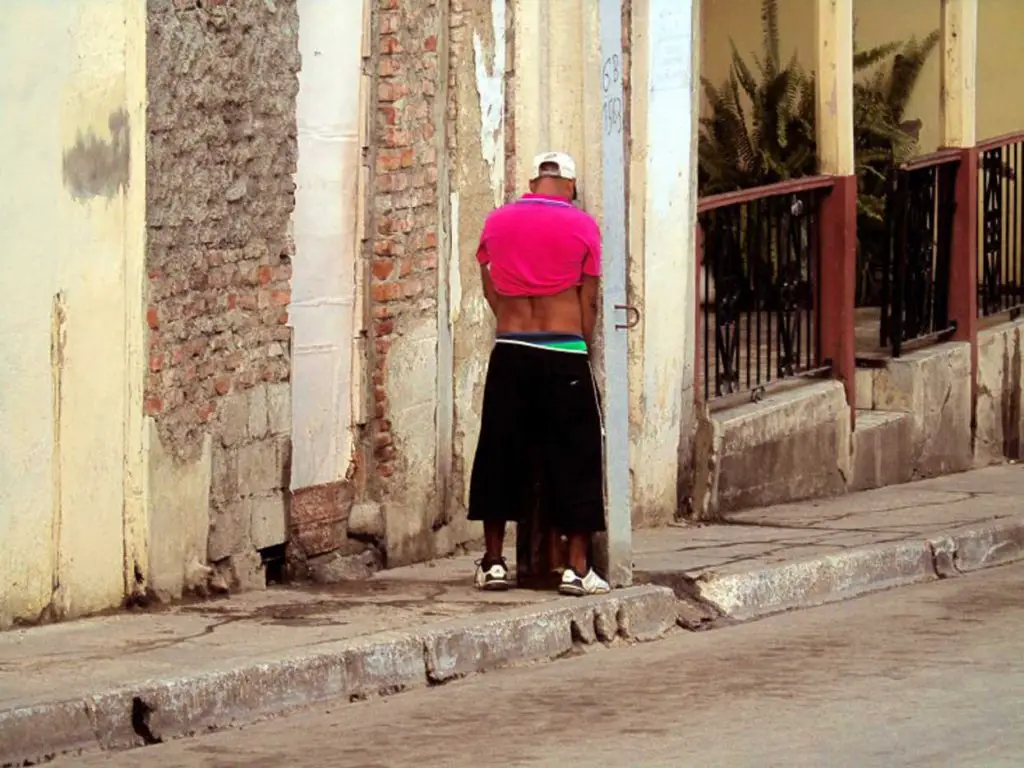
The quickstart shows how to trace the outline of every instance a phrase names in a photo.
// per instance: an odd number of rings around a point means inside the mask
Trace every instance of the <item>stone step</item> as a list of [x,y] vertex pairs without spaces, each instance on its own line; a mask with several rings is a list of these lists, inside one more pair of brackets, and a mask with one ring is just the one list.
[[849,487],[850,491],[864,490],[907,482],[911,479],[913,468],[913,452],[912,417],[911,413],[857,409],[855,413],[855,429],[852,436],[853,446],[852,478]]

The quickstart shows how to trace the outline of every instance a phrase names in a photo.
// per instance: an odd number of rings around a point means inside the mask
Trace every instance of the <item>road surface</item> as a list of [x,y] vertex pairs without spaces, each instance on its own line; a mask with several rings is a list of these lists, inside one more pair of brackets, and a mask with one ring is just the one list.
[[1018,565],[700,634],[682,634],[647,646],[605,650],[533,668],[503,671],[376,701],[306,711],[246,728],[116,754],[60,759],[55,766],[324,767],[463,766],[725,766],[732,768],[776,766],[978,766],[1024,766],[1024,565]]

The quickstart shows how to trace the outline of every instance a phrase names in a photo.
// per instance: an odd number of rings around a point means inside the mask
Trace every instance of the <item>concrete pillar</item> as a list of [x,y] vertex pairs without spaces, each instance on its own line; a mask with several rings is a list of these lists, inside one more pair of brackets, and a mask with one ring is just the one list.
[[941,65],[940,114],[941,135],[940,146],[948,148],[962,148],[973,147],[976,142],[976,80],[978,0],[941,0],[942,59]]
[[833,375],[844,382],[851,413],[855,403],[855,349],[854,326],[856,263],[856,183],[854,153],[853,110],[853,0],[816,0],[817,62],[816,124],[819,172],[836,177],[836,184],[824,204],[819,217],[821,254],[819,296],[819,347],[822,360],[832,360]]
[[819,167],[819,173],[839,176],[854,175],[853,90],[853,0],[816,0],[816,48],[817,80],[816,124]]
[[633,0],[632,6],[629,213],[629,255],[630,301],[640,311],[641,321],[629,334],[629,353],[632,493],[632,517],[636,525],[660,525],[671,521],[679,507],[680,472],[688,472],[693,425],[696,328],[696,259],[695,240],[697,119],[699,114],[698,72],[699,2],[688,0]]
[[147,21],[145,4],[125,0],[125,101],[131,127],[129,161],[129,183],[125,190],[125,315],[126,393],[124,499],[124,558],[123,565],[124,595],[133,597],[144,593],[146,586],[137,575],[149,573],[148,465],[143,414],[143,404],[147,364],[145,307],[146,283],[146,110],[147,98],[146,69]]

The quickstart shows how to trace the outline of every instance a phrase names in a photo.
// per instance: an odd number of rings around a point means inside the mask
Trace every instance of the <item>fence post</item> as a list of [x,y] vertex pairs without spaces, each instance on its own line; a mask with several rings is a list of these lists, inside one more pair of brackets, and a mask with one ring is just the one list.
[[963,148],[956,177],[955,194],[955,207],[950,258],[950,273],[948,304],[948,317],[956,326],[954,340],[968,342],[971,346],[972,372],[972,393],[976,393],[978,348],[977,342],[978,324],[978,193],[978,150],[974,147]]
[[941,144],[946,147],[962,149],[962,157],[957,175],[948,303],[949,318],[957,323],[954,340],[969,342],[971,346],[972,403],[976,404],[978,355],[977,332],[978,154],[976,147],[976,88],[978,0],[941,0],[942,47],[940,101]]
[[819,282],[817,307],[820,357],[831,361],[834,376],[843,382],[853,421],[856,398],[855,387],[855,295],[856,265],[856,217],[857,185],[855,176],[839,176],[832,190],[823,200],[819,223],[820,261],[818,267]]
[[824,201],[820,214],[818,310],[819,351],[821,358],[832,360],[833,376],[843,381],[853,423],[856,399],[855,384],[856,213],[857,183],[855,171],[853,117],[853,0],[817,0],[815,6],[816,28],[816,126],[819,172],[836,177],[836,184]]

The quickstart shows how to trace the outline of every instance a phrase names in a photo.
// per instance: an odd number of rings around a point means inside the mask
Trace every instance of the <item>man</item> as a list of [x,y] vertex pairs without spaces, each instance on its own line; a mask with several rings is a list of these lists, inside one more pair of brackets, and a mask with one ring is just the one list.
[[601,261],[600,231],[594,219],[571,204],[576,197],[576,169],[571,156],[551,151],[534,158],[529,194],[492,212],[486,221],[477,254],[485,296],[496,317],[496,341],[488,365],[480,435],[470,483],[469,518],[484,522],[486,550],[476,574],[476,586],[486,590],[502,590],[510,587],[509,569],[502,555],[506,523],[519,520],[526,512],[533,490],[534,467],[541,467],[552,528],[568,538],[568,561],[561,577],[559,592],[571,595],[604,594],[611,588],[587,563],[591,536],[604,528],[603,425],[589,358],[596,318]]

